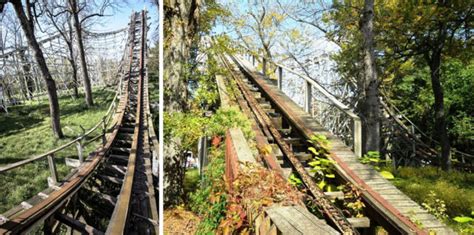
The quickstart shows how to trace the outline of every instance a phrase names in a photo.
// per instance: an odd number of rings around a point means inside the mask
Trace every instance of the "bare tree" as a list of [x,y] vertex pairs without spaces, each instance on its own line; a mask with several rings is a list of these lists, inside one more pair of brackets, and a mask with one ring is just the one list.
[[78,96],[78,71],[74,49],[73,44],[74,36],[73,29],[71,21],[72,21],[72,15],[67,11],[57,13],[57,16],[52,10],[57,7],[54,5],[48,5],[46,1],[44,8],[49,21],[54,27],[58,31],[65,42],[68,49],[69,54],[67,59],[70,64],[72,69],[73,89],[73,95],[76,99]]
[[78,5],[77,0],[70,0],[68,1],[73,20],[76,33],[76,38],[79,50],[79,54],[81,65],[84,85],[85,91],[85,97],[87,106],[89,107],[93,106],[93,101],[92,92],[89,75],[88,73],[84,47],[82,35],[82,29],[81,24],[85,18],[81,21],[79,19],[79,13],[84,8],[79,8]]
[[[46,10],[50,12],[49,16],[54,21],[60,17],[65,17],[73,23],[71,28],[71,22],[67,21],[67,26],[68,30],[65,30],[64,25],[62,30],[58,29],[65,40],[68,47],[72,49],[72,36],[74,31],[78,50],[78,54],[81,65],[85,94],[85,98],[87,106],[90,107],[94,105],[92,93],[91,81],[88,70],[86,58],[86,50],[84,44],[83,32],[87,20],[97,17],[105,16],[105,11],[108,9],[114,9],[118,3],[114,0],[96,1],[91,1],[69,0],[66,2],[50,0],[43,0]],[[74,58],[74,52],[70,51],[69,58]],[[78,71],[76,61],[73,70]],[[57,26],[61,28],[61,24]]]
[[36,39],[34,31],[34,23],[37,16],[32,12],[36,12],[35,7],[36,2],[32,4],[30,0],[26,0],[25,10],[23,5],[22,0],[11,0],[10,2],[13,6],[31,50],[33,51],[34,57],[40,69],[43,78],[46,84],[47,88],[50,109],[51,123],[53,132],[56,137],[61,138],[63,137],[63,135],[60,124],[60,111],[55,81],[53,80],[49,70],[46,63],[43,53]]

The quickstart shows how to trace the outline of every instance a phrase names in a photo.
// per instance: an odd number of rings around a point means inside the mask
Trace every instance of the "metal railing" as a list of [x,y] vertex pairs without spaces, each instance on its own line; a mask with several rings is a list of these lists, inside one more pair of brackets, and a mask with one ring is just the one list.
[[274,66],[276,74],[276,83],[278,88],[283,91],[284,83],[284,79],[289,80],[294,78],[298,79],[302,79],[303,85],[303,109],[319,121],[319,123],[336,136],[342,138],[344,142],[352,148],[356,156],[362,156],[362,125],[361,118],[349,107],[340,101],[320,84],[310,77],[295,71],[282,64],[267,61],[263,64],[263,60],[252,54],[244,54],[236,59],[243,60],[255,68],[259,67],[259,63],[261,63],[262,73],[266,75],[271,63]]

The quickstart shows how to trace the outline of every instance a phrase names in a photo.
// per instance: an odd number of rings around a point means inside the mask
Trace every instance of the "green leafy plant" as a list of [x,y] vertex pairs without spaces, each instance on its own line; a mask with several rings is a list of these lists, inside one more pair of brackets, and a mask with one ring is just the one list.
[[334,164],[336,164],[335,162],[327,157],[329,152],[330,143],[326,136],[322,135],[312,135],[309,141],[314,147],[309,147],[308,150],[313,154],[313,159],[308,163],[312,168],[309,172],[314,173],[314,177],[319,187],[324,190],[330,192],[334,191],[336,187],[331,181],[335,178]]
[[349,184],[342,185],[338,187],[344,194],[344,196],[343,205],[347,208],[342,211],[347,215],[345,216],[354,216],[358,218],[364,217],[363,213],[364,207],[365,209],[365,204],[362,202],[361,193],[356,187],[351,184],[347,183]]
[[292,173],[288,179],[288,182],[292,185],[296,187],[298,187],[302,186],[303,182],[302,181],[296,174]]
[[380,165],[386,163],[387,163],[387,161],[380,158],[380,153],[377,151],[369,151],[360,158],[360,162],[363,164],[373,165],[374,169],[380,172],[381,176],[385,178],[386,179],[393,179],[395,178],[393,174],[389,171],[383,170],[382,171]]
[[227,196],[224,192],[226,191],[223,176],[224,178],[225,165],[224,152],[222,146],[221,148],[212,150],[211,155],[210,162],[206,169],[203,177],[200,182],[200,189],[199,189],[190,195],[190,203],[189,205],[191,210],[202,218],[201,222],[198,229],[199,234],[213,234],[219,225],[221,220],[225,217],[225,213],[227,204]]
[[432,214],[439,219],[445,220],[444,219],[448,218],[448,216],[446,213],[446,204],[443,200],[439,199],[434,191],[430,191],[430,192],[423,203],[422,202],[422,206],[426,209]]

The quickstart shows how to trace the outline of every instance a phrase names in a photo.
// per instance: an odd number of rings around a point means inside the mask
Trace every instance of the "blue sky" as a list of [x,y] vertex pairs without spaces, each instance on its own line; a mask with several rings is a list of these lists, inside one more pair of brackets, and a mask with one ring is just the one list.
[[94,30],[101,31],[111,31],[119,29],[126,27],[129,22],[130,16],[133,11],[140,11],[146,8],[148,11],[148,15],[150,19],[149,23],[153,24],[148,35],[153,35],[154,31],[157,27],[158,23],[158,11],[157,7],[152,5],[150,0],[130,0],[123,3],[118,9],[112,10],[114,11],[109,10],[106,14],[112,16],[107,16],[102,18],[102,23],[94,25]]

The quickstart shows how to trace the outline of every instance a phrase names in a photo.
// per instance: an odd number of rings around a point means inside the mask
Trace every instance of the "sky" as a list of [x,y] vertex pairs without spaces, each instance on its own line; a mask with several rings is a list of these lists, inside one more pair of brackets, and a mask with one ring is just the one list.
[[[129,22],[132,11],[140,11],[144,9],[148,9],[148,15],[150,18],[150,23],[156,26],[158,23],[158,10],[156,6],[153,6],[149,0],[129,0],[124,3],[117,9],[112,11],[110,10],[105,13],[110,16],[103,17],[102,23],[94,26],[94,29],[100,31],[111,31],[119,29],[126,27]],[[150,31],[153,30],[157,27],[151,27]]]
[[[148,9],[148,15],[150,19],[148,23],[151,24],[150,30],[148,34],[150,37],[156,34],[155,32],[158,27],[158,11],[157,7],[152,5],[150,0],[115,0],[120,3],[116,9],[108,9],[105,13],[106,16],[102,17],[95,17],[88,20],[90,22],[94,22],[90,31],[99,32],[103,32],[112,31],[124,28],[128,25],[132,11],[140,11],[143,9]],[[11,4],[7,4],[4,12],[0,14],[14,14],[13,8]],[[38,30],[35,31],[37,38],[43,38],[48,36],[43,34]]]

